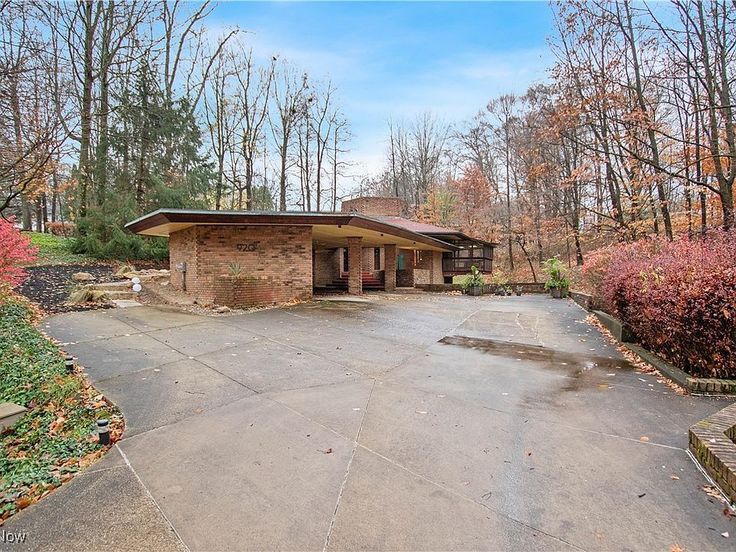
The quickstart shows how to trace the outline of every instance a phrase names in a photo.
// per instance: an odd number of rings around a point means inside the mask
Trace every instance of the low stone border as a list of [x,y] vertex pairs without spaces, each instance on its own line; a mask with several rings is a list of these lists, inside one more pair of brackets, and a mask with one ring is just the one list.
[[732,503],[736,504],[736,402],[692,426],[689,431],[689,449],[707,473],[722,489]]
[[663,375],[691,393],[699,393],[736,395],[736,379],[700,378],[692,376],[666,361],[654,353],[636,343],[636,335],[626,324],[605,312],[591,309],[585,306],[591,304],[592,296],[580,292],[570,291],[570,297],[584,309],[594,313],[603,326],[607,328],[614,338],[629,350],[654,367]]
[[626,343],[631,343],[636,342],[636,336],[629,326],[616,318],[602,311],[594,310],[593,312],[601,323],[605,326],[618,341]]
[[690,392],[697,393],[730,394],[736,394],[736,380],[709,378],[700,378],[691,376],[663,359],[657,355],[645,349],[639,345],[631,343],[623,343],[625,347],[656,368],[662,374]]
[[431,292],[441,292],[458,291],[462,291],[462,285],[458,284],[446,284],[416,284],[414,287],[421,290]]
[[588,311],[592,310],[593,304],[593,298],[591,295],[587,294],[577,291],[570,290],[569,293],[570,298],[584,309]]
[[513,282],[508,284],[507,284],[515,293],[518,286],[522,286],[522,294],[545,294],[549,292],[545,288],[545,282]]

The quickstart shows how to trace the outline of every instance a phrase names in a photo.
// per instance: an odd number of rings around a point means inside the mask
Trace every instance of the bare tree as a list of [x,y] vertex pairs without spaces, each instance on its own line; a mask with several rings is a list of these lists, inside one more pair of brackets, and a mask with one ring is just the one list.
[[279,181],[279,210],[283,211],[287,210],[287,198],[288,170],[292,167],[289,159],[292,135],[303,112],[300,107],[309,87],[307,74],[298,75],[294,68],[284,63],[276,73],[273,86],[273,99],[275,107],[275,113],[269,113],[269,121],[279,161],[278,175]]

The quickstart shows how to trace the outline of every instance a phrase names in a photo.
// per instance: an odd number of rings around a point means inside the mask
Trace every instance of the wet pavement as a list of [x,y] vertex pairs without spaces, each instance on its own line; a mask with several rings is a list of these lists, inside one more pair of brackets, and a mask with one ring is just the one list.
[[43,322],[44,329],[78,357],[97,387],[119,405],[126,418],[125,438],[101,461],[50,496],[11,519],[2,529],[28,532],[26,543],[11,549],[308,550],[316,549],[487,550],[671,550],[734,550],[736,523],[724,515],[722,504],[702,490],[707,482],[686,454],[688,426],[730,404],[729,400],[678,395],[652,375],[638,372],[585,321],[586,313],[571,302],[539,296],[477,298],[434,294],[376,294],[366,303],[321,302],[230,316],[206,317],[146,307],[56,315]]

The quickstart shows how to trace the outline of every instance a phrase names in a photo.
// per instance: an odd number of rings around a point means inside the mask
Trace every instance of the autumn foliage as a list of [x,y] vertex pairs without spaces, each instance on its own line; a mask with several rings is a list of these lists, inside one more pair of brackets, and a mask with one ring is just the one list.
[[32,262],[36,257],[36,249],[31,245],[30,240],[19,232],[12,223],[4,219],[0,219],[0,286],[5,285],[16,285],[22,282],[25,277],[25,272],[20,265],[24,263]]
[[75,233],[76,229],[76,225],[74,223],[66,222],[62,222],[51,222],[46,224],[46,228],[48,232],[55,236],[72,237]]
[[610,311],[630,325],[644,346],[657,353],[691,374],[704,377],[736,378],[736,231],[714,231],[705,238],[684,238],[671,242],[656,240],[641,241],[612,248],[602,253],[597,263],[593,262],[586,275],[597,280],[597,294]]

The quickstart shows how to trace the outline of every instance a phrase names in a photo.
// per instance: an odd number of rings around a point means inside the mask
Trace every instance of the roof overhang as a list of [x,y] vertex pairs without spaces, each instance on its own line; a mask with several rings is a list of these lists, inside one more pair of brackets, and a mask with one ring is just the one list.
[[248,226],[311,226],[314,244],[327,247],[338,247],[346,245],[348,237],[361,237],[363,246],[379,246],[392,243],[402,248],[444,251],[451,251],[458,248],[441,240],[363,215],[352,213],[314,213],[292,212],[232,211],[188,210],[176,209],[160,209],[126,224],[125,228],[133,233],[150,236],[168,237],[171,233],[195,226],[216,226],[225,225]]
[[435,238],[449,243],[464,242],[463,245],[466,245],[470,243],[490,246],[495,247],[499,245],[499,243],[472,237],[462,232],[457,231],[453,232],[439,233],[439,232],[427,234]]

